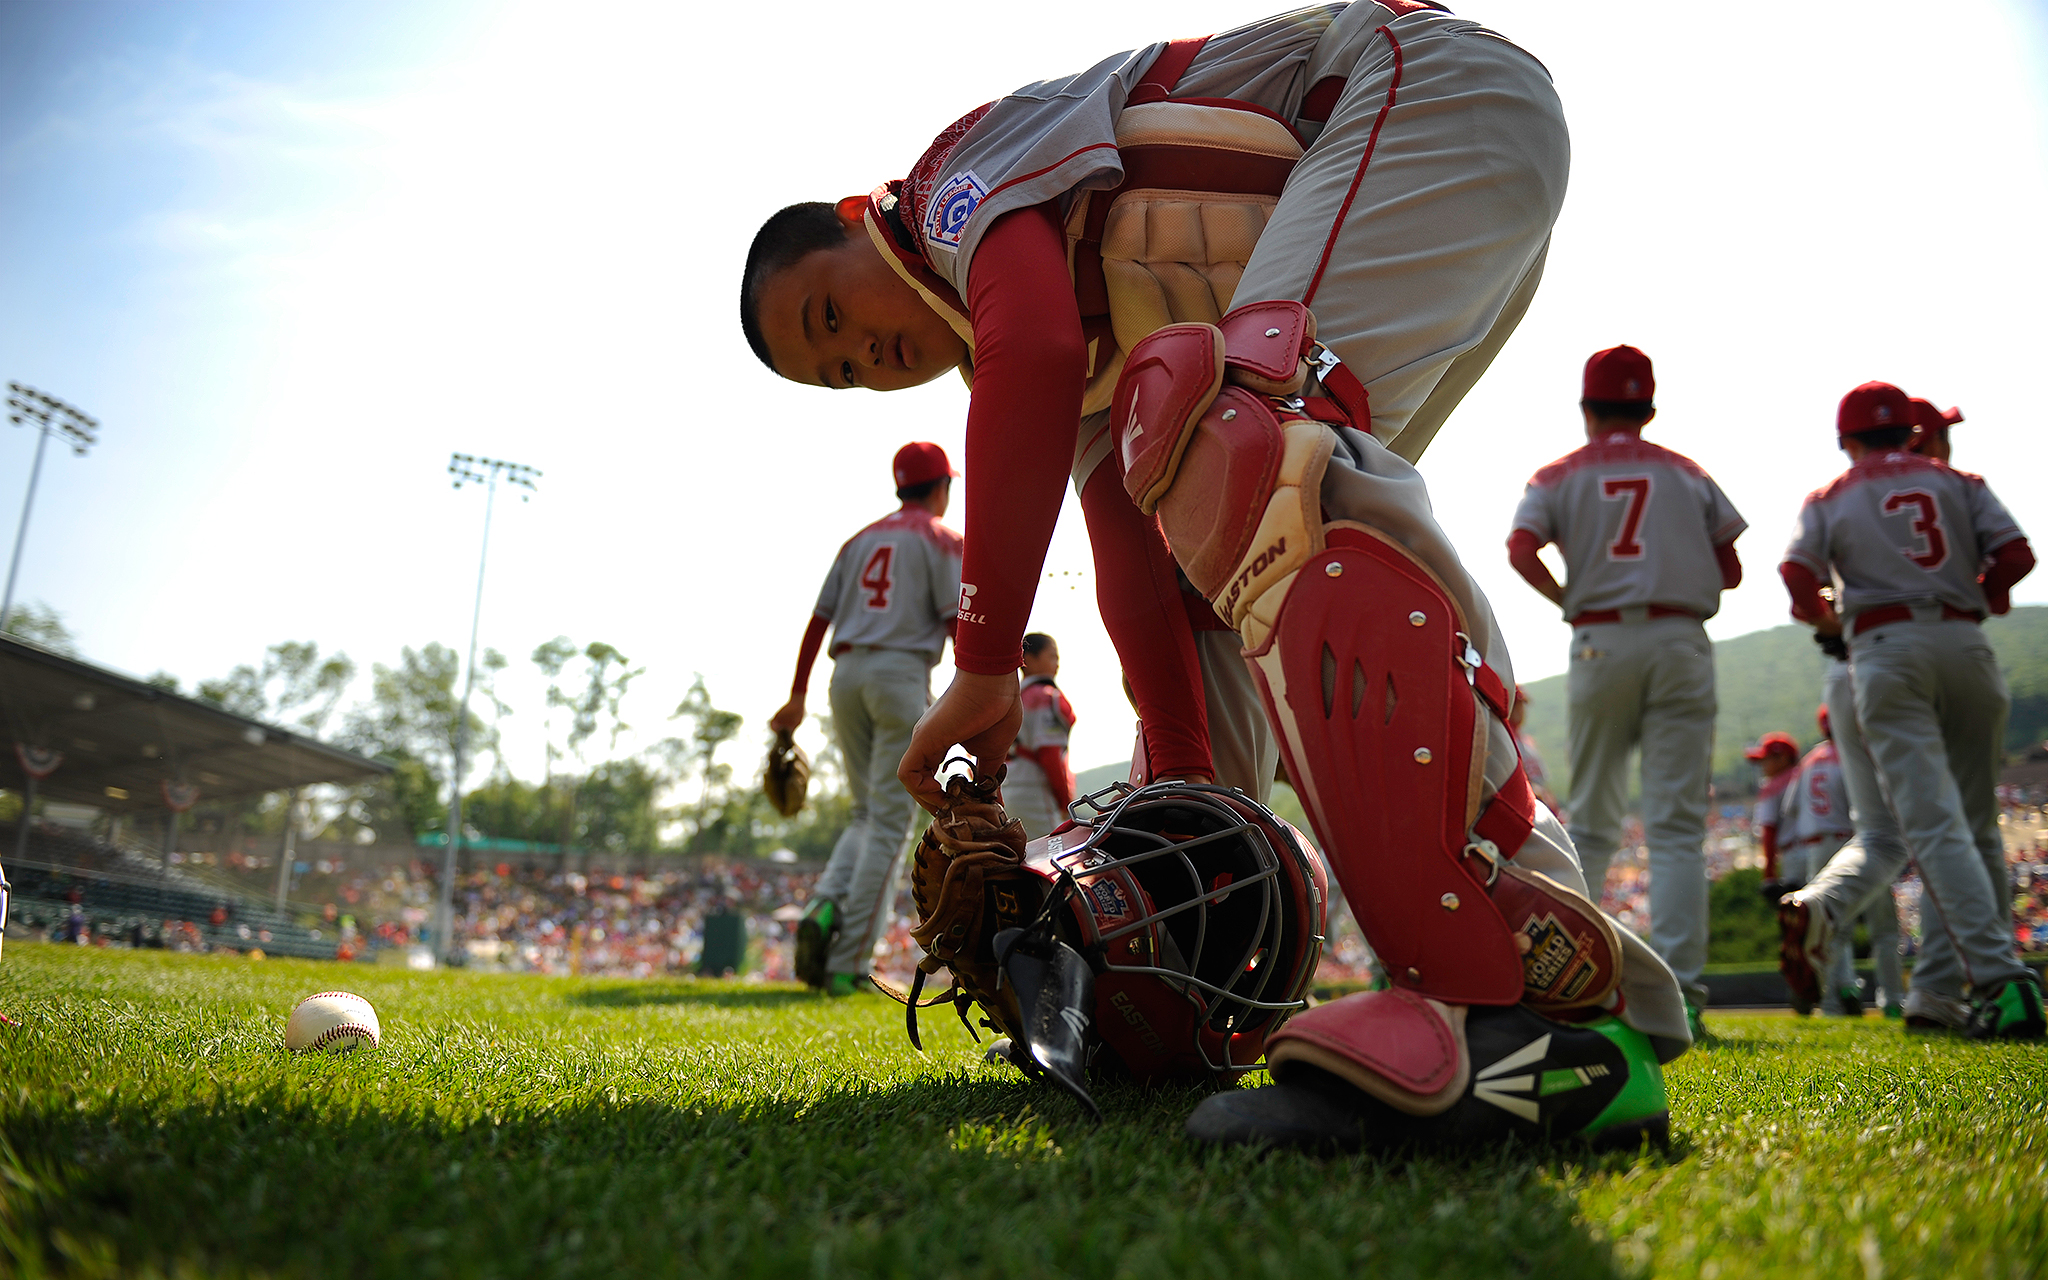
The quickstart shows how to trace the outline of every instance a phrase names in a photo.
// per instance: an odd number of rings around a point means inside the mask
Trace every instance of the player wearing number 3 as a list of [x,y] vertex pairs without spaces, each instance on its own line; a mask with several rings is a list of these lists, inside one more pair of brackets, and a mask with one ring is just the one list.
[[[2039,1038],[2048,1032],[2040,990],[2015,953],[2009,887],[1995,792],[2009,702],[1996,654],[1978,626],[1985,615],[2008,612],[2011,589],[2036,563],[2026,538],[1983,479],[1907,450],[1918,414],[1902,390],[1872,381],[1849,391],[1838,408],[1838,442],[1853,464],[1842,476],[1808,496],[1780,570],[1797,619],[1847,640],[1854,707],[1873,765],[1906,844],[1841,850],[1814,881],[1781,902],[1782,970],[1793,989],[1815,994],[1827,969],[1832,936],[1888,886],[1909,846],[1922,878],[1927,926],[1904,1012],[1909,1029],[1958,1029],[1975,1038]],[[1833,604],[1819,594],[1826,579],[1835,587]]]
[[[1638,349],[1624,345],[1597,352],[1586,363],[1581,404],[1588,444],[1538,471],[1525,491],[1508,544],[1512,564],[1541,594],[1560,605],[1573,630],[1568,681],[1571,783],[1569,831],[1596,899],[1618,845],[1627,791],[1625,772],[1631,750],[1641,747],[1642,800],[1651,879],[1651,942],[1685,987],[1694,1026],[1707,994],[1700,978],[1706,958],[1708,891],[1703,851],[1716,700],[1712,646],[1701,624],[1718,611],[1720,592],[1738,585],[1742,573],[1733,544],[1747,525],[1712,478],[1690,459],[1639,438],[1655,413],[1652,362]],[[1559,585],[1536,553],[1555,541],[1566,561],[1567,583]]]
[[863,529],[842,546],[825,581],[801,646],[790,700],[770,721],[771,728],[793,730],[803,722],[809,674],[829,625],[833,632],[830,708],[852,800],[849,825],[839,839],[799,927],[795,968],[799,979],[837,994],[847,994],[869,972],[874,939],[883,921],[896,860],[906,844],[917,805],[896,781],[896,769],[916,724],[930,703],[929,678],[953,629],[960,592],[963,537],[939,522],[949,504],[953,471],[941,446],[915,441],[896,452],[892,470],[900,509]]

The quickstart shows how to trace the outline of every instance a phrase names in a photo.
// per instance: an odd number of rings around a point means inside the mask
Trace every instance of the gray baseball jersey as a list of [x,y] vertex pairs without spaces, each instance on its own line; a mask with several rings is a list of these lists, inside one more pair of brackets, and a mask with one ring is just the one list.
[[834,647],[843,644],[903,650],[927,654],[935,662],[947,638],[947,625],[959,603],[963,539],[961,535],[943,525],[922,508],[908,506],[864,528],[842,546],[819,594],[814,614],[832,621]]
[[1583,613],[1657,604],[1686,609],[1704,620],[1718,611],[1722,579],[1713,548],[1731,542],[1748,526],[1713,479],[1691,459],[1622,431],[1594,440],[1538,471],[1529,482],[1513,524],[1534,534],[1540,543],[1558,543],[1568,568],[1562,612],[1568,620]]
[[1807,753],[1796,772],[1796,781],[1784,792],[1779,826],[1780,846],[1827,838],[1845,839],[1854,833],[1849,797],[1836,746],[1832,741],[1824,741]]
[[[1124,164],[1116,144],[1116,125],[1129,94],[1167,45],[1162,42],[1110,56],[1076,75],[1030,84],[968,113],[943,133],[903,183],[904,221],[929,264],[964,297],[972,258],[983,233],[1004,213],[1055,200],[1064,216],[1078,192],[1112,189],[1124,180]],[[1210,36],[1173,91],[1181,99],[1229,99],[1256,105],[1292,122],[1312,84],[1332,70],[1345,74],[1373,36],[1363,24],[1344,29],[1344,38],[1326,47],[1322,39],[1349,4],[1332,2],[1300,9]]]
[[1938,461],[1902,450],[1865,455],[1832,483],[1806,497],[1786,560],[1803,565],[1824,581],[1832,571],[1838,594],[1836,608],[1845,618],[1873,606],[1932,601],[1981,616],[1988,608],[1978,577],[1984,557],[2021,535],[2021,530],[1981,477],[1955,470]]

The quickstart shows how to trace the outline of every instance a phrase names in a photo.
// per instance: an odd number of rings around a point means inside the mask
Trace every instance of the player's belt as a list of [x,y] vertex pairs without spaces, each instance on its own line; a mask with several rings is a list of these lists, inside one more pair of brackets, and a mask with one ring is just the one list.
[[1803,838],[1793,843],[1790,848],[1799,848],[1812,844],[1816,844],[1831,838],[1846,839],[1854,835],[1853,831],[1845,832],[1838,831],[1834,832],[1826,832],[1819,835]]
[[874,652],[886,651],[920,653],[925,651],[907,649],[893,646],[847,643],[838,643],[833,646],[829,652],[834,659],[851,651]]
[[[1585,612],[1573,617],[1568,624],[1573,627],[1588,625],[1617,624],[1624,621],[1624,611],[1616,609]],[[1656,618],[1680,616],[1699,621],[1701,617],[1693,610],[1655,604],[1649,604],[1646,611],[1646,617],[1652,619]]]
[[[1851,628],[1852,634],[1859,635],[1870,629],[1893,622],[1914,620],[1915,614],[1912,606],[1901,604],[1866,609],[1855,614]],[[1967,621],[1974,624],[1981,623],[1982,616],[1974,612],[1957,609],[1944,603],[1941,607],[1941,618],[1945,621]]]

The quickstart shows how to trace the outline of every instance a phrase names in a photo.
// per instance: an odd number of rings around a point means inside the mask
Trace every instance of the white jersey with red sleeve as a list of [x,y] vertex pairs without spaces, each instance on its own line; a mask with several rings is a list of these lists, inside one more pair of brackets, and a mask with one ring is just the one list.
[[862,529],[841,548],[819,594],[814,614],[833,623],[833,646],[851,645],[904,650],[929,654],[934,661],[940,656],[959,602],[963,539],[921,507],[908,506]]
[[1846,784],[1834,741],[1826,739],[1807,753],[1799,767],[1783,776],[1796,776],[1797,782],[1782,793],[1780,817],[1780,847],[1818,838],[1835,837],[1845,840],[1854,833]]
[[[1074,75],[1028,85],[972,111],[945,131],[902,183],[901,225],[931,268],[964,297],[971,262],[984,232],[1004,213],[1057,199],[1063,216],[1079,191],[1116,188],[1125,178],[1125,161],[1116,143],[1117,124],[1131,92],[1167,45],[1161,42],[1111,56]],[[1329,68],[1350,68],[1371,36],[1371,25],[1350,24],[1339,41],[1323,41],[1348,4],[1324,2],[1210,36],[1176,84],[1175,97],[1195,101],[1226,99],[1255,105],[1295,125],[1307,92]]]
[[1868,453],[1833,482],[1805,498],[1796,533],[1784,557],[1825,580],[1832,574],[1837,593],[1836,609],[1845,618],[1875,606],[1934,602],[1980,616],[1989,610],[1979,579],[1985,557],[2023,533],[1981,477],[1957,471],[1938,461],[1901,450]]
[[1716,482],[1691,459],[1626,432],[1616,432],[1595,440],[1539,470],[1528,483],[1513,525],[1534,535],[1539,545],[1556,542],[1568,569],[1562,605],[1567,620],[1586,613],[1655,604],[1687,610],[1704,619],[1717,613],[1723,581],[1714,548],[1731,542],[1748,526]]
[[1076,716],[1071,704],[1049,675],[1028,677],[1021,687],[1022,720],[1016,740],[1016,751],[1020,754],[1031,754],[1050,746],[1066,752]]
[[1795,767],[1762,781],[1753,810],[1753,823],[1760,837],[1767,827],[1776,834],[1778,847],[1783,848],[1787,831],[1785,825],[1785,793],[1798,779],[1798,771]]

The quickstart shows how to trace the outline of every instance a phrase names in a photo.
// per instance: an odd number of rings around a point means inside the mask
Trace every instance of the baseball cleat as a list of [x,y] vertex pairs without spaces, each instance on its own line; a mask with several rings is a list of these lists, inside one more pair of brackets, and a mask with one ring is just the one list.
[[1714,1037],[1704,1023],[1701,1005],[1687,997],[1685,1004],[1687,1026],[1694,1044],[1703,1044]]
[[1581,1025],[1552,1021],[1522,1006],[1469,1008],[1464,1026],[1472,1068],[1462,1096],[1440,1115],[1420,1116],[1399,1111],[1330,1072],[1301,1061],[1287,1064],[1287,1082],[1221,1093],[1204,1100],[1187,1119],[1186,1134],[1197,1143],[1284,1147],[1324,1154],[1413,1143],[1480,1143],[1509,1139],[1577,1138],[1600,1147],[1635,1147],[1647,1138],[1661,1145],[1668,1140],[1669,1112],[1660,1065],[1646,1035],[1609,1016]]
[[813,901],[807,908],[797,927],[793,972],[799,980],[814,988],[823,988],[827,982],[826,959],[836,923],[836,907],[832,900],[820,898]]
[[1904,1016],[1903,1007],[1900,1003],[1895,1002],[1884,1005],[1881,1016],[1889,1020],[1901,1020]]
[[1787,895],[1780,900],[1777,912],[1781,936],[1780,971],[1792,996],[1793,1007],[1803,1016],[1810,1014],[1822,998],[1821,976],[1828,967],[1828,947],[1833,931],[1825,908],[1800,901],[1796,895]]
[[1914,987],[1908,991],[1901,1007],[1905,1032],[1921,1034],[1945,1034],[1963,1031],[1967,1026],[1973,1011],[1966,1002],[1918,987]]
[[851,996],[867,984],[867,976],[841,973],[832,973],[823,985],[824,993],[832,997],[840,997]]
[[1978,1002],[1963,1031],[1967,1038],[1978,1040],[2005,1039],[2039,1039],[2048,1034],[2048,1019],[2044,1019],[2041,989],[2030,976],[2007,981]]
[[1840,1003],[1842,1016],[1853,1018],[1862,1018],[1864,1011],[1860,986],[1856,985],[1846,985],[1839,988],[1837,994]]

